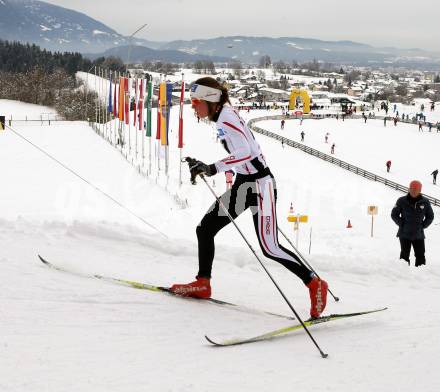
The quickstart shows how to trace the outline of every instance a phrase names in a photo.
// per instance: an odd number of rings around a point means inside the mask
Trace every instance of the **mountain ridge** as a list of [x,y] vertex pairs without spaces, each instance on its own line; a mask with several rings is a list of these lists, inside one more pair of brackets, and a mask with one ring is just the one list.
[[[151,41],[135,37],[125,37],[113,29],[83,13],[37,0],[0,0],[0,39],[30,43],[52,51],[69,51],[83,53],[89,57],[97,57],[105,53],[123,53],[118,56],[125,60],[124,47],[131,45],[134,56],[130,59],[137,62],[159,60],[177,62],[189,62],[203,59],[218,62],[224,62],[234,60],[249,64],[258,64],[262,56],[270,56],[272,61],[297,62],[319,61],[339,64],[366,65],[418,66],[436,69],[440,69],[440,54],[417,48],[403,49],[392,47],[377,47],[349,40],[329,41],[317,39],[291,36],[278,37],[256,36],[223,36],[205,39],[177,40],[166,42]],[[145,49],[134,49],[142,46]]]

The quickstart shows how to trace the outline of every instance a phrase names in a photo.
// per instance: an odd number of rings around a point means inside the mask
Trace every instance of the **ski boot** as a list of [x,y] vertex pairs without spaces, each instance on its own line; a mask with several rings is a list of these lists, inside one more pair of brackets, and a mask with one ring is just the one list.
[[206,299],[211,297],[211,292],[210,279],[206,278],[196,277],[196,281],[186,284],[174,284],[170,289],[171,292],[177,295],[188,297],[200,298],[201,299]]
[[328,286],[327,282],[318,278],[317,276],[314,276],[312,280],[307,284],[310,293],[311,305],[310,314],[312,318],[316,318],[320,317],[326,306],[326,302]]

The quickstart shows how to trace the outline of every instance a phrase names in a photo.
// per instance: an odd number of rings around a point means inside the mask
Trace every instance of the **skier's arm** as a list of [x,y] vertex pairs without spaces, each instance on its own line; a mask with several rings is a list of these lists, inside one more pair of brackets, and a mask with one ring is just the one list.
[[225,136],[228,140],[228,144],[230,155],[225,158],[214,163],[218,173],[219,172],[224,172],[251,160],[251,149],[248,141],[248,137],[239,122],[232,123],[230,122],[224,122],[222,125]]
[[402,225],[403,221],[402,217],[401,216],[402,209],[398,202],[397,202],[393,209],[392,208],[391,216],[392,220],[400,227]]
[[432,222],[434,218],[434,213],[432,207],[430,203],[428,203],[427,206],[428,207],[425,213],[425,217],[423,223],[423,228],[426,229]]

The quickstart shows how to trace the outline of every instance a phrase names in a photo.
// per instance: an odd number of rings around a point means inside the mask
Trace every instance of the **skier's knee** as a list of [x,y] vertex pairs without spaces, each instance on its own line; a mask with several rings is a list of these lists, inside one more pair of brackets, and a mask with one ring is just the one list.
[[264,256],[269,258],[274,259],[274,257],[269,253],[268,252],[265,247],[260,244],[260,247],[262,252]]
[[196,234],[199,241],[202,240],[202,241],[207,239],[210,238],[214,237],[214,235],[207,227],[200,224],[196,227]]

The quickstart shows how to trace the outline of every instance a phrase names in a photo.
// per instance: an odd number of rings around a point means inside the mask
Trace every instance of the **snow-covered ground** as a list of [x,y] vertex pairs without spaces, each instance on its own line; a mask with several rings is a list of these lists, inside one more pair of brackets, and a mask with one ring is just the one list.
[[7,121],[8,119],[16,120],[37,120],[44,119],[42,120],[53,119],[57,115],[56,111],[52,108],[47,107],[28,103],[22,103],[18,106],[16,101],[8,100],[0,100],[0,115],[5,116]]
[[[417,269],[398,260],[399,248],[395,235],[397,230],[389,215],[399,193],[264,137],[256,134],[276,179],[279,191],[278,212],[280,227],[295,241],[293,229],[286,219],[291,202],[296,212],[309,215],[309,222],[300,227],[299,248],[342,300],[336,304],[329,296],[327,313],[341,313],[389,306],[386,312],[318,326],[310,331],[329,357],[323,360],[303,330],[271,341],[222,349],[209,346],[203,335],[218,337],[250,336],[294,323],[272,317],[115,285],[47,269],[36,258],[38,252],[55,263],[78,272],[100,274],[164,285],[192,280],[197,271],[196,225],[213,199],[201,180],[193,187],[185,170],[182,187],[178,188],[177,110],[171,123],[170,175],[167,181],[162,169],[158,177],[155,161],[150,178],[140,174],[118,151],[82,122],[36,127],[13,123],[13,129],[83,178],[74,175],[10,130],[0,132],[0,229],[2,285],[0,292],[0,391],[119,391],[146,390],[167,391],[365,391],[439,391],[440,385],[436,362],[440,345],[435,336],[440,318],[440,306],[436,301],[440,292],[440,227],[434,223],[427,231],[427,265]],[[387,158],[394,162],[389,177],[404,182],[417,175],[428,189],[438,135],[418,134],[416,128],[402,125],[384,128],[381,122],[321,120],[303,122],[307,144],[325,151],[324,134],[328,131],[336,145],[336,156],[383,175]],[[212,283],[215,297],[251,307],[287,314],[289,310],[231,224],[218,235]],[[209,124],[199,123],[185,106],[185,154],[210,163],[225,155]],[[301,316],[307,319],[309,306],[308,293],[300,281],[281,266],[267,259],[265,263]],[[236,220],[254,247],[258,248],[249,211]],[[374,237],[370,238],[370,218],[366,213],[368,205],[379,205]],[[5,110],[4,101],[0,101],[0,112],[27,113],[27,105],[17,103]],[[223,174],[209,179],[218,194],[226,188]],[[284,133],[299,138],[299,124],[288,121]],[[102,191],[147,222],[148,226],[103,195]],[[280,125],[267,123],[266,127],[275,132]],[[188,200],[187,209],[175,200]],[[354,228],[345,228],[349,218]],[[308,254],[311,227],[312,247]]]
[[[440,167],[439,153],[440,149],[440,134],[433,128],[430,133],[425,126],[423,132],[419,132],[418,125],[412,124],[398,123],[395,127],[392,121],[388,121],[385,127],[383,120],[375,119],[368,119],[366,124],[363,119],[348,119],[344,121],[334,119],[312,120],[304,119],[301,126],[299,119],[286,120],[284,130],[280,130],[280,120],[267,120],[256,123],[260,127],[273,131],[284,137],[301,142],[301,132],[304,132],[304,144],[330,155],[331,145],[335,144],[335,157],[386,178],[406,186],[414,179],[420,180],[424,184],[423,192],[440,199],[440,186],[433,185],[431,173]],[[385,164],[390,159],[392,163],[391,170],[387,173]],[[329,133],[327,144],[324,136]]]

